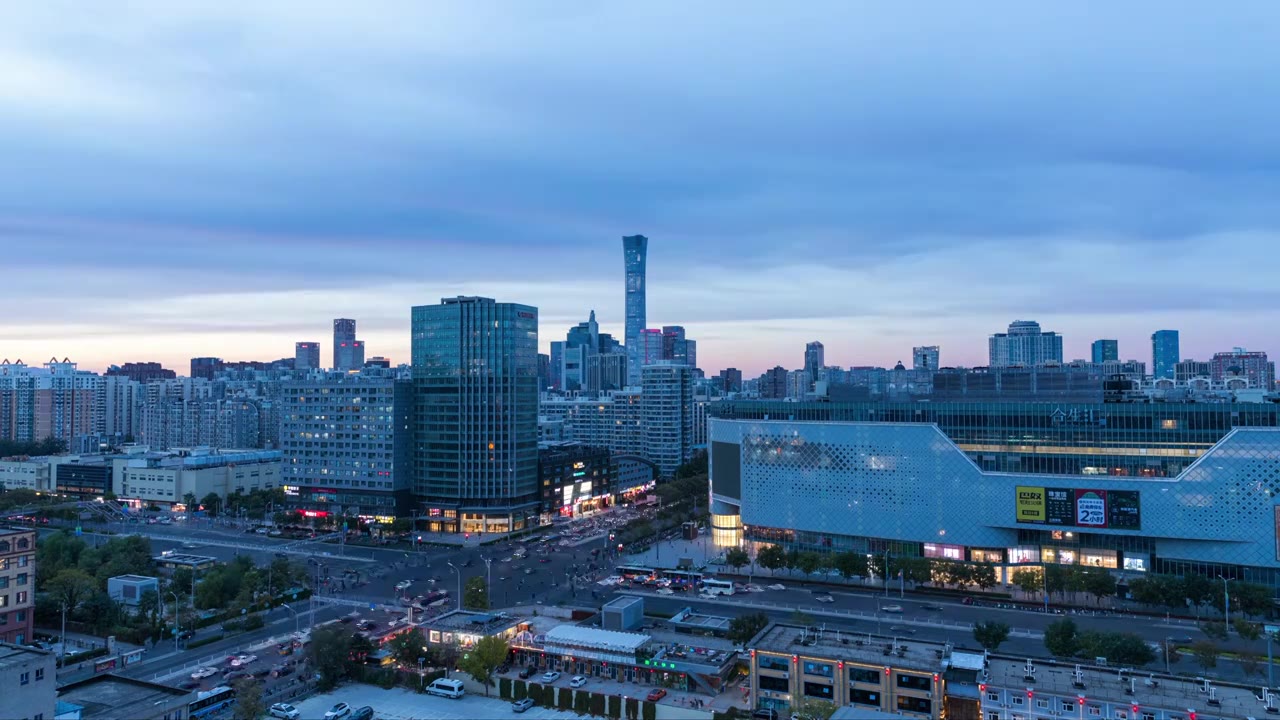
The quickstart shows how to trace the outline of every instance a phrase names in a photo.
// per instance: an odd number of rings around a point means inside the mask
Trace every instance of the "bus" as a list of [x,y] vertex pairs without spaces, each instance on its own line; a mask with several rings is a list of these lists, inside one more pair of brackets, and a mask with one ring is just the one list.
[[651,577],[654,573],[654,569],[638,566],[618,566],[614,572],[626,580],[645,579]]
[[690,588],[697,586],[703,580],[703,574],[700,572],[685,570],[663,570],[661,573],[663,577],[671,581],[672,585],[678,585]]
[[703,580],[701,584],[703,592],[713,595],[734,595],[734,589],[732,581],[709,578]]
[[197,693],[197,699],[188,705],[188,717],[193,718],[199,718],[211,715],[235,703],[234,689],[226,686],[219,686],[210,690]]

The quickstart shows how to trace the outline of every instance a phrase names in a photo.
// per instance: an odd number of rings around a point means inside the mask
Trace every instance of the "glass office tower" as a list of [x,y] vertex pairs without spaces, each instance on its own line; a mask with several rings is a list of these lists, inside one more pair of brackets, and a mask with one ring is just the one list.
[[1176,374],[1176,367],[1180,360],[1179,339],[1179,334],[1177,330],[1159,330],[1152,335],[1152,372],[1154,378],[1174,378]]
[[644,235],[623,236],[625,269],[625,342],[628,359],[628,385],[639,386],[644,357],[641,354],[641,334],[646,326],[646,303],[645,286],[647,247],[647,239]]
[[412,374],[415,394],[414,441],[415,492],[428,520],[430,530],[441,532],[504,532],[525,527],[538,511],[537,463],[538,411],[537,309],[531,306],[497,302],[485,297],[444,298],[439,305],[412,308]]

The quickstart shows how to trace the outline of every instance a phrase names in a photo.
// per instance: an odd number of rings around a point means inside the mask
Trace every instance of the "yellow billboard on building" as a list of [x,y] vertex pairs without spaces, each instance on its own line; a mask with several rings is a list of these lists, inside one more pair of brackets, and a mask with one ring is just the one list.
[[1045,487],[1016,486],[1016,523],[1035,523],[1042,524],[1046,522],[1046,502]]

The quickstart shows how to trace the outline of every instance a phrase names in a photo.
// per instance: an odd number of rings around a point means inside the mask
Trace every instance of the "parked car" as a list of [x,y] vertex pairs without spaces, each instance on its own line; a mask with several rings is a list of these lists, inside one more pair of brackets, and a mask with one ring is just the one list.
[[553,683],[561,677],[561,673],[553,671],[548,671],[542,675],[541,679],[544,684],[548,684]]
[[531,698],[525,698],[512,703],[512,711],[515,713],[523,713],[534,706],[534,702]]
[[522,669],[519,674],[519,678],[524,679],[528,679],[532,677],[536,672],[536,666],[530,665],[523,668]]
[[370,706],[362,706],[353,712],[350,717],[350,720],[373,720],[374,714],[374,709]]
[[586,684],[587,680],[584,676],[577,675],[571,678],[569,685],[572,688],[576,688],[581,687]]
[[269,715],[275,718],[279,718],[283,720],[298,720],[300,713],[294,706],[286,703],[276,703],[271,706],[269,710]]
[[648,693],[646,700],[650,702],[657,702],[667,695],[666,689],[661,688],[656,688]]
[[339,718],[345,718],[351,714],[351,708],[346,702],[339,702],[324,714],[324,720],[336,720]]

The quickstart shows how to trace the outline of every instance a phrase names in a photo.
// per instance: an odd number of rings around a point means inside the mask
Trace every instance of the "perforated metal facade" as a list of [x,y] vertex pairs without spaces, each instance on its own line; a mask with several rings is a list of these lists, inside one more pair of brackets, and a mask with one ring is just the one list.
[[[713,513],[732,514],[736,505],[745,526],[792,532],[809,543],[834,547],[865,547],[868,541],[962,546],[966,549],[1003,549],[1008,562],[1020,562],[1014,548],[1037,544],[1066,529],[1081,542],[1156,561],[1221,564],[1273,570],[1280,569],[1277,559],[1277,495],[1280,491],[1280,429],[1236,428],[1174,477],[1117,477],[994,472],[984,471],[934,425],[919,423],[782,422],[711,419],[710,426]],[[1140,508],[1135,529],[1117,529],[1115,520],[1097,527],[1062,526],[1017,521],[1018,489],[1043,489],[1047,487],[1120,498],[1138,494]]]

